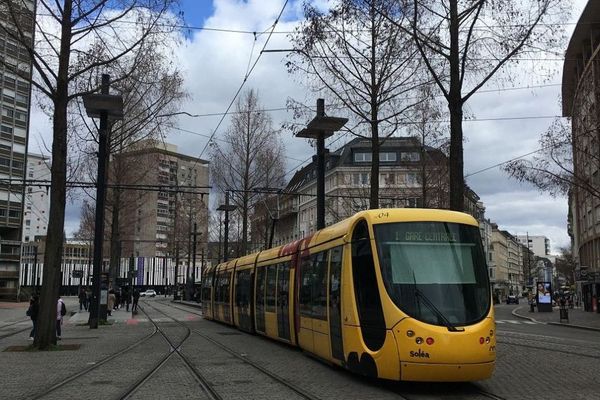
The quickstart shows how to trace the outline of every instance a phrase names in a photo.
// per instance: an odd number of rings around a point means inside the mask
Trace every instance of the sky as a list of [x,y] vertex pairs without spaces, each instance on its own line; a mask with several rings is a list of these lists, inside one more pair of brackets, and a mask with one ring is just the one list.
[[[486,217],[514,235],[543,235],[550,238],[553,253],[570,242],[567,233],[567,198],[549,196],[526,184],[521,184],[510,178],[499,168],[487,168],[538,149],[538,138],[553,121],[552,117],[561,115],[560,102],[560,88],[562,63],[559,59],[552,67],[557,73],[545,79],[525,73],[519,74],[520,78],[507,86],[524,89],[483,92],[472,97],[466,105],[470,120],[464,122],[464,157],[466,182],[480,197],[486,208]],[[231,30],[261,33],[271,27],[285,0],[182,0],[185,22],[189,28],[182,33],[182,45],[174,50],[177,62],[184,76],[186,89],[191,97],[182,105],[181,110],[193,114],[205,114],[222,113],[226,110],[251,64],[255,62],[268,35],[247,33],[225,32]],[[309,92],[293,77],[287,74],[283,53],[264,53],[245,83],[245,89],[257,89],[264,109],[284,108],[287,100],[292,98],[313,106],[317,97]],[[180,151],[191,156],[208,158],[208,152],[204,150],[209,136],[213,134],[216,139],[223,135],[228,125],[228,118],[217,128],[220,119],[219,115],[192,118],[182,115],[166,141],[178,145]],[[314,151],[305,140],[293,138],[290,133],[285,133],[284,140],[287,152],[288,179],[300,164],[300,160],[310,159]],[[33,151],[50,137],[47,118],[41,117],[39,110],[33,110],[30,133],[31,147]],[[290,1],[274,32],[286,32],[292,30],[301,17],[301,2]],[[78,228],[79,202],[67,205],[65,229],[69,237]],[[291,48],[285,34],[274,33],[266,48],[281,49]],[[568,38],[587,0],[574,0],[572,23],[566,24]],[[275,111],[270,113],[276,127],[291,119],[291,112]],[[332,151],[351,139],[349,135],[336,141],[331,147]],[[496,89],[498,84],[489,84],[484,90]],[[529,65],[528,70],[537,68]]]

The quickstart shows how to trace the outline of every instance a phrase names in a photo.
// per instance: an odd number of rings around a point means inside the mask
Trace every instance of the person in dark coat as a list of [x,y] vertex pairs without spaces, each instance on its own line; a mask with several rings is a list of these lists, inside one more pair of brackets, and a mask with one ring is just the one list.
[[82,309],[85,309],[87,312],[87,296],[86,292],[84,288],[81,288],[78,296],[79,300],[80,311],[82,311]]
[[37,295],[34,295],[30,300],[30,304],[28,309],[27,311],[27,315],[31,318],[32,322],[32,329],[29,336],[29,340],[34,340],[35,335],[36,333],[37,323],[37,319],[39,312],[39,299]]
[[138,289],[134,289],[133,296],[132,312],[137,312],[138,300],[139,302],[140,293]]

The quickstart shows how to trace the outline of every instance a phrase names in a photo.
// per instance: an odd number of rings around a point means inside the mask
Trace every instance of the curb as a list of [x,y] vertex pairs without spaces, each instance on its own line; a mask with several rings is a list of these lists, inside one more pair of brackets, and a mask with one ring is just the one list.
[[600,328],[591,327],[587,326],[579,325],[568,324],[557,322],[548,322],[547,324],[558,326],[568,327],[576,329],[577,329],[600,332]]
[[539,324],[548,324],[545,322],[539,321],[531,317],[525,316],[518,313],[517,311],[522,309],[524,307],[518,307],[514,309],[513,309],[511,313],[512,315],[517,317],[519,318],[526,319]]
[[553,325],[558,326],[567,327],[584,330],[600,332],[600,328],[591,327],[582,325],[576,325],[567,323],[553,322],[545,322],[539,321],[533,318],[522,315],[517,312],[523,308],[518,306],[517,308],[513,309],[511,313],[513,315],[520,318],[525,319],[541,324]]

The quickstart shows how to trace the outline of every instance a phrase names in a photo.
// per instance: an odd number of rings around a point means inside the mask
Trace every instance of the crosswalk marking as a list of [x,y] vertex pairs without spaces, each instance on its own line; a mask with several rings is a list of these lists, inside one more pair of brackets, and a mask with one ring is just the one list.
[[533,325],[538,323],[533,321],[532,321],[508,320],[496,320],[496,323],[499,324],[507,324],[505,323],[514,324],[528,324]]

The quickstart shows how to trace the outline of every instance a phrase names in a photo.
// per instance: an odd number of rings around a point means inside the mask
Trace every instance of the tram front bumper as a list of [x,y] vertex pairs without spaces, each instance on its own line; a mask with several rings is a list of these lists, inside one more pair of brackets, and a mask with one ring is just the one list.
[[492,376],[495,366],[495,362],[471,364],[427,364],[423,363],[401,362],[401,381],[408,381],[446,382],[466,382],[484,380]]

